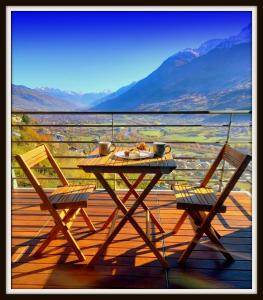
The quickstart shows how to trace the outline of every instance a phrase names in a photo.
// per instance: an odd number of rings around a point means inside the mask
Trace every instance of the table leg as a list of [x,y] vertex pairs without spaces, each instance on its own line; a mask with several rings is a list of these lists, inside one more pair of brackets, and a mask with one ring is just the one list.
[[126,207],[112,189],[104,178],[100,173],[95,173],[96,178],[97,178],[119,208],[125,215],[123,218],[106,240],[104,243],[91,260],[88,266],[92,266],[98,259],[100,255],[102,255],[108,246],[119,232],[124,225],[129,220],[138,233],[155,255],[165,269],[169,266],[167,262],[150,240],[145,233],[132,216],[135,211],[152,189],[159,180],[163,174],[155,174],[155,175],[141,194],[129,210],[128,211]]
[[[149,212],[149,214],[153,222],[161,233],[165,233],[165,232],[161,225],[152,213],[148,207],[143,201],[141,204],[141,205],[144,209],[147,212],[145,213]],[[120,176],[130,190],[132,186],[131,184],[128,180],[126,176],[122,173],[119,173]],[[139,197],[139,195],[133,188],[132,192],[136,199],[140,198]]]
[[[141,174],[137,179],[133,185],[130,183],[126,176],[122,173],[118,173],[121,178],[127,186],[129,189],[128,193],[126,194],[122,200],[123,203],[125,203],[129,198],[132,193],[134,195],[137,200],[139,196],[139,195],[135,190],[135,189],[143,179],[145,175],[146,174]],[[163,228],[152,212],[149,209],[147,205],[143,202],[141,204],[143,208],[146,212],[149,211],[150,216],[153,222],[161,233],[163,233],[165,232]],[[112,220],[116,218],[116,213],[117,215],[118,208],[116,208],[110,216],[105,223],[102,228],[102,230],[106,228]]]
[[151,211],[147,210],[146,213],[146,234],[151,241],[151,237],[150,222],[150,216],[149,212]]
[[[129,187],[130,189],[126,194],[122,200],[123,204],[124,203],[128,200],[130,196],[133,192],[133,191],[139,184],[143,179],[145,175],[146,174],[141,174],[137,179],[134,184]],[[106,228],[109,224],[116,216],[118,209],[119,208],[116,208],[109,217],[105,223],[102,228],[102,230]]]

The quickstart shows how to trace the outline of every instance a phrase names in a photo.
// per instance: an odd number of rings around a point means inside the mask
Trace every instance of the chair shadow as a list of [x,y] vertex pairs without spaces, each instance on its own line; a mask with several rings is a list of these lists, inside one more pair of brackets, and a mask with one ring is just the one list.
[[[59,249],[65,247],[67,248],[63,250],[63,255],[60,255],[59,260],[55,263],[60,264],[65,264],[69,256],[74,252],[71,251],[73,251],[71,247],[67,247],[68,243],[61,233],[59,233],[57,237],[53,240],[59,239],[63,239],[65,241],[65,245],[59,246],[53,246],[50,250],[46,249],[43,252],[40,256],[36,257],[34,255],[35,252],[42,243],[48,236],[48,233],[43,234],[38,236],[12,247],[12,253],[16,253],[16,251],[20,248],[27,248],[22,253],[18,253],[18,255],[16,255],[15,259],[12,259],[12,268],[13,268],[17,267],[15,263],[24,264],[30,263],[34,261],[34,262],[39,263],[37,262],[44,258],[49,256],[47,255],[51,255],[53,254],[55,249]],[[84,235],[87,237],[95,233],[90,231]],[[77,257],[75,261],[71,261],[71,263],[78,262],[78,261]],[[21,276],[19,274],[14,277],[14,278],[19,277]]]
[[252,217],[251,214],[249,214],[243,206],[237,201],[233,195],[234,194],[230,195],[229,196],[229,197],[235,205],[243,214],[249,221],[252,221]]
[[165,271],[161,268],[159,268],[155,275],[155,278],[151,278],[152,271],[152,267],[157,265],[158,263],[154,258],[152,262],[141,265],[139,265],[136,261],[137,256],[150,252],[150,250],[144,252],[145,244],[125,251],[119,255],[113,257],[109,257],[105,254],[99,258],[95,266],[90,267],[86,264],[66,264],[56,267],[51,273],[44,287],[56,286],[57,287],[65,288],[67,281],[71,288],[95,288],[104,289],[108,288],[113,289],[126,288],[124,289],[133,288],[143,289],[146,288],[164,288],[166,283],[165,276]]
[[[224,246],[234,257],[235,261],[227,261],[223,255],[215,248],[208,238],[204,238],[198,243],[185,263],[183,264],[178,263],[178,259],[182,254],[184,250],[178,249],[182,246],[187,246],[189,242],[176,243],[165,246],[165,255],[170,267],[168,271],[168,278],[170,288],[244,288],[251,288],[252,284],[252,278],[251,245],[251,241],[248,245],[236,244],[233,242],[227,244],[226,240],[239,239],[244,231],[251,230],[251,225],[249,227],[232,232],[223,236],[221,241]],[[244,283],[242,287],[242,282]]]
[[12,211],[20,211],[21,213],[21,210],[29,208],[33,208],[34,206],[34,208],[39,207],[35,204],[23,204],[22,207],[16,208],[12,208]]
[[[252,220],[252,215],[248,213],[244,207],[237,201],[233,195],[229,195],[228,198],[232,201],[236,208],[238,208],[243,215],[247,220],[251,222]],[[240,227],[236,226],[231,226],[222,213],[218,213],[218,218],[224,227],[228,229],[240,229]]]

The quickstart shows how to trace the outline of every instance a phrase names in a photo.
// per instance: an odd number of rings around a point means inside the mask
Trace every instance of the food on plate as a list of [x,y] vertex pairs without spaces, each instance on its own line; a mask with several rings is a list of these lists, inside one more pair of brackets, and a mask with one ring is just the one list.
[[138,150],[146,151],[147,149],[147,147],[145,143],[143,142],[139,143],[136,145],[136,147]]
[[129,157],[130,150],[126,150],[125,152],[124,150],[124,155],[127,157]]
[[140,152],[136,149],[131,149],[129,153],[129,156],[131,159],[140,158]]

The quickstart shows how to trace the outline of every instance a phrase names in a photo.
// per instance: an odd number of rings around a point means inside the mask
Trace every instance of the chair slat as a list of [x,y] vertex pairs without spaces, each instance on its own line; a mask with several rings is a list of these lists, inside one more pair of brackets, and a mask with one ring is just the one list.
[[[88,197],[91,192],[93,192],[96,187],[95,185],[87,185],[83,186],[69,186],[61,187],[54,191],[49,197],[49,199],[55,209],[62,209],[74,207],[87,207],[87,203]],[[44,203],[40,205],[41,210],[45,210],[48,208],[47,207]]]
[[46,150],[44,145],[42,145],[38,147],[25,153],[20,156],[22,156],[24,161],[28,164],[28,161],[32,160],[36,157],[38,157],[42,155],[46,155],[46,159],[47,157],[47,155]]
[[35,166],[44,160],[47,159],[47,155],[44,151],[44,153],[40,153],[37,155],[31,158],[27,159],[27,161],[26,161],[28,166],[31,168]]
[[241,165],[242,161],[245,159],[246,155],[232,148],[228,145],[225,145],[225,149],[224,150],[222,159],[227,161],[228,163],[237,168]]
[[[211,188],[201,188],[188,186],[184,185],[178,185],[180,184],[174,186],[176,200],[176,204],[178,209],[182,209],[202,211],[211,211],[217,201],[217,197],[216,196]],[[223,205],[217,210],[222,213],[226,212],[226,206]]]

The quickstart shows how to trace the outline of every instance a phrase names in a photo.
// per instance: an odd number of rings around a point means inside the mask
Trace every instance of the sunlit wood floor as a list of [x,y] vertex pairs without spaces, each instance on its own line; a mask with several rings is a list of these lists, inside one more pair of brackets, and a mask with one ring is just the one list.
[[[185,223],[180,231],[174,236],[171,232],[182,212],[177,210],[172,192],[153,192],[147,200],[147,204],[159,219],[165,230],[165,234],[161,234],[152,226],[152,237],[156,245],[169,263],[170,269],[164,271],[156,258],[144,243],[129,223],[124,227],[93,269],[87,267],[87,263],[95,253],[106,237],[109,228],[91,235],[81,218],[77,219],[72,228],[72,232],[87,258],[86,262],[78,262],[74,253],[63,238],[59,235],[57,239],[53,241],[40,258],[35,258],[32,254],[45,237],[53,225],[52,219],[46,211],[40,211],[39,206],[40,201],[37,195],[31,190],[16,190],[12,194],[12,289],[54,289],[58,288],[67,289],[104,289],[108,288],[153,289],[208,288],[218,289],[233,288],[251,288],[251,197],[245,192],[233,192],[226,202],[227,212],[218,216],[212,223],[222,236],[222,242],[231,251],[236,261],[230,264],[226,264],[224,258],[220,253],[213,251],[212,246],[204,237],[190,257],[184,267],[178,266],[177,259],[187,245],[193,235],[189,220]],[[114,208],[114,204],[105,192],[99,191],[92,195],[87,211],[97,229],[100,229],[106,219]],[[145,213],[140,210],[136,213],[136,220],[145,228]]]

